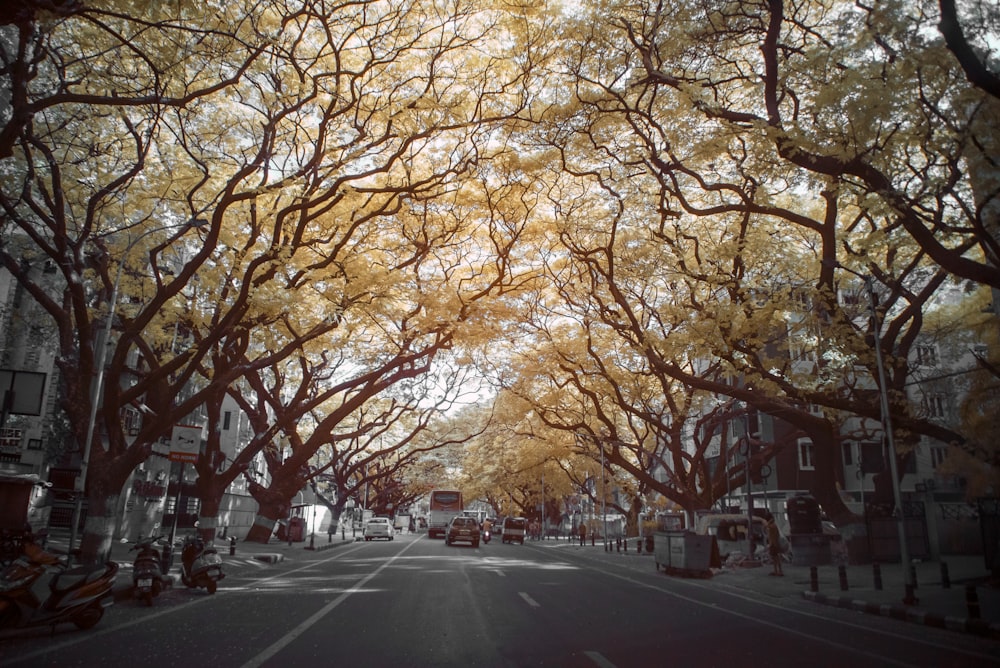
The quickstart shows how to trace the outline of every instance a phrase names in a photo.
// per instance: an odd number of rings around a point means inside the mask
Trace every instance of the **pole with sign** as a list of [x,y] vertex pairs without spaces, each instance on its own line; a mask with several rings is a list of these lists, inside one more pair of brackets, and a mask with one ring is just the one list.
[[181,463],[177,485],[172,524],[168,542],[163,551],[162,560],[162,569],[164,573],[168,572],[172,563],[172,554],[180,511],[180,503],[186,462],[197,463],[200,452],[201,435],[202,431],[201,427],[186,425],[176,425],[173,427],[169,455],[169,461]]

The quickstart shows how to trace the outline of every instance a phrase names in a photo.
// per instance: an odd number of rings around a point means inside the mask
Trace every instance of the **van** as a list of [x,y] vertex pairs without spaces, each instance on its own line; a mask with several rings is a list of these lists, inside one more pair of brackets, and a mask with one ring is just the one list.
[[502,543],[514,542],[524,544],[527,526],[527,520],[522,517],[507,517],[503,519],[502,532]]
[[[696,533],[702,535],[711,535],[716,537],[720,558],[724,561],[731,552],[741,552],[748,555],[747,528],[748,521],[746,514],[706,514],[698,518]],[[767,544],[766,520],[758,516],[753,516],[753,536],[755,548],[764,548]]]

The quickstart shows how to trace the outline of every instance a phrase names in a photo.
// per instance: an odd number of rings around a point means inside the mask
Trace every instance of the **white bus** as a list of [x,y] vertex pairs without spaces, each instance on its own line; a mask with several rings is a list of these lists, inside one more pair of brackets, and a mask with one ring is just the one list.
[[435,490],[430,492],[428,520],[428,537],[433,538],[445,535],[449,524],[453,518],[462,514],[463,508],[462,492],[453,490]]

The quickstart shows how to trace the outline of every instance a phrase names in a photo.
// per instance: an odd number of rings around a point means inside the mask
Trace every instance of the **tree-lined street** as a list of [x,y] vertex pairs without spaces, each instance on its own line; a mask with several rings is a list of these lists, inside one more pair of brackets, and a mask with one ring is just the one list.
[[804,660],[819,666],[988,666],[1000,659],[997,643],[806,603],[777,605],[709,580],[686,580],[654,572],[650,560],[622,561],[598,548],[580,548],[564,541],[528,542],[525,546],[492,544],[478,548],[452,547],[418,534],[400,536],[393,542],[353,543],[327,551],[296,551],[295,557],[265,568],[245,566],[232,573],[215,596],[181,587],[162,595],[151,609],[129,601],[113,606],[98,628],[84,633],[65,626],[55,633],[0,638],[0,658],[5,666],[53,665],[64,666],[118,665],[126,656],[153,668],[174,666],[194,658],[221,666],[335,665],[638,666],[674,664],[687,666],[754,665],[801,666]]

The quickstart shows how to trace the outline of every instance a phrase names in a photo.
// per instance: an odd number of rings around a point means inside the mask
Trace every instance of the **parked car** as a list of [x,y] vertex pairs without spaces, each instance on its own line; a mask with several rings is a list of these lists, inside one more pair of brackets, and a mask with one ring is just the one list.
[[502,534],[502,543],[508,543],[517,542],[523,545],[527,528],[527,520],[522,517],[505,517],[503,523]]
[[395,530],[391,521],[385,517],[376,517],[368,519],[364,527],[364,537],[367,542],[375,538],[384,538],[390,540],[394,539]]
[[462,516],[454,517],[448,527],[445,539],[446,545],[452,545],[458,542],[467,542],[471,543],[473,547],[478,547],[480,540],[480,525],[474,517]]

